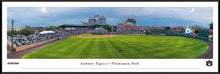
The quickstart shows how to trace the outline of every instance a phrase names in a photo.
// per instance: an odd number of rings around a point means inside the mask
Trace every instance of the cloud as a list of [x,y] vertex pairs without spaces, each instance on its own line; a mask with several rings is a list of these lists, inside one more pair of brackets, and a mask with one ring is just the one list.
[[[137,25],[149,24],[154,25],[154,24],[163,25],[168,25],[172,24],[172,26],[183,24],[196,24],[204,26],[206,26],[213,21],[213,9],[210,7],[8,7],[7,11],[8,15],[7,14],[8,26],[11,22],[10,20],[14,19],[17,25],[18,24],[24,25],[45,24],[52,25],[54,24],[59,25],[67,23],[72,24],[81,24],[80,21],[88,22],[88,18],[91,17],[96,14],[100,14],[101,16],[105,16],[107,19],[107,24],[109,24],[114,25],[118,23],[123,22],[129,17],[133,17],[137,21]],[[42,8],[46,8],[45,9],[46,12],[42,12]],[[189,12],[191,11],[195,11],[193,13]],[[191,18],[192,16],[192,20],[191,22]]]
[[115,20],[113,19],[115,18],[110,18],[111,21]]
[[54,13],[52,16],[56,16]]
[[[140,8],[136,7],[138,8],[134,7],[136,8],[116,8],[118,13],[118,16],[122,15],[123,16],[130,15],[141,16],[150,17],[154,16],[155,17],[166,18],[170,18],[172,17],[174,19],[180,19],[188,21],[191,21],[191,15],[192,17],[192,21],[197,23],[193,23],[195,24],[203,24],[203,25],[208,22],[212,22],[212,20],[210,20],[210,17],[214,17],[211,15],[213,15],[212,8],[210,7],[152,7],[146,8],[138,7]],[[189,12],[190,11],[192,12]]]

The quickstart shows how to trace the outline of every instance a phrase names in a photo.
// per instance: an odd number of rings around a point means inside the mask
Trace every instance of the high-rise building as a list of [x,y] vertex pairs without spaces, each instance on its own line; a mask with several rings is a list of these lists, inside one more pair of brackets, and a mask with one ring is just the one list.
[[184,27],[173,27],[172,30],[173,32],[180,33],[184,33]]
[[[23,30],[22,25],[13,25],[13,29],[17,31],[22,30],[22,28]],[[7,26],[7,31],[11,30],[12,28],[12,26],[10,25]]]
[[89,18],[89,20],[88,21],[90,25],[96,25],[94,24],[102,25],[106,25],[106,18],[103,16],[97,15],[92,16],[94,17]]
[[131,25],[136,25],[136,20],[130,17],[123,23]]
[[95,18],[89,18],[88,23],[89,21],[89,25],[93,25],[97,24],[97,19]]

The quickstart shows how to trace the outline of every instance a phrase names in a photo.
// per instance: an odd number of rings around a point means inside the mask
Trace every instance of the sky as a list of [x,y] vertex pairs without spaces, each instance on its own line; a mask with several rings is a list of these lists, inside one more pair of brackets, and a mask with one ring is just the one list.
[[182,27],[195,25],[199,25],[205,27],[209,27],[209,24],[213,22],[213,8],[211,7],[8,7],[7,10],[7,25],[11,25],[11,21],[13,18],[15,26],[16,25],[29,26],[34,27],[55,26],[59,26],[65,24],[81,24],[80,21],[88,22],[88,19],[94,15],[98,14],[106,17],[106,23],[110,25],[116,26],[118,24],[116,23],[121,23],[125,21],[127,18],[131,17],[135,19],[136,21],[136,25],[149,26],[168,26],[173,27],[182,26]]

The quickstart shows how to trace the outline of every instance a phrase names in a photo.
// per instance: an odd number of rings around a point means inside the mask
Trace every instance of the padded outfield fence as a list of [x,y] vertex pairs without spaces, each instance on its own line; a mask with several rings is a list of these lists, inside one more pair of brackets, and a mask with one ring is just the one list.
[[185,37],[198,39],[206,41],[209,41],[208,34],[208,30],[199,30],[198,32],[198,36],[194,36],[187,34],[180,33],[176,33],[170,30],[156,29],[148,29],[146,32],[146,34],[153,35],[157,34],[158,35],[174,36],[180,36]]

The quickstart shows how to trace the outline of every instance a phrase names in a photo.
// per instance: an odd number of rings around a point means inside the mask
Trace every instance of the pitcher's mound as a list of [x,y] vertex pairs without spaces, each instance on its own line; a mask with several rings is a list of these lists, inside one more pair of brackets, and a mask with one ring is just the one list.
[[87,36],[82,35],[79,35],[75,37],[78,38],[104,38],[113,37],[117,37],[119,35],[103,35],[97,36],[93,35],[95,36],[91,35]]

